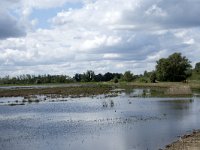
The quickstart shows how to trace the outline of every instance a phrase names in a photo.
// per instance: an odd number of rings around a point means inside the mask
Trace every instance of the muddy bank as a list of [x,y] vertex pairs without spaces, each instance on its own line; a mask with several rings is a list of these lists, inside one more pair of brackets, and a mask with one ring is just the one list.
[[199,130],[197,131],[193,131],[193,133],[186,135],[183,136],[179,138],[179,140],[172,143],[172,144],[165,146],[167,147],[163,150],[199,150],[200,148],[200,132]]
[[109,93],[112,88],[111,86],[98,85],[95,85],[91,86],[80,86],[74,87],[76,86],[66,87],[53,87],[35,88],[31,88],[33,89],[28,88],[20,89],[22,88],[10,89],[0,89],[0,97],[16,97],[21,96],[38,95],[55,94],[59,95],[68,96],[83,96],[81,97],[96,95],[100,94],[104,94]]

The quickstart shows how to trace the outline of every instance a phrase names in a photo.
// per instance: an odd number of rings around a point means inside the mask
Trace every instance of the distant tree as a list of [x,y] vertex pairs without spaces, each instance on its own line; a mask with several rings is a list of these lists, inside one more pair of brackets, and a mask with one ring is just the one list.
[[67,76],[63,75],[59,75],[61,76],[58,76],[58,83],[66,83]]
[[73,78],[75,78],[73,79],[77,82],[80,82],[81,80],[82,75],[77,73],[76,73]]
[[119,82],[117,77],[114,77],[113,81],[115,82],[113,83],[118,83]]
[[156,71],[156,75],[158,79],[158,80],[163,81],[167,81],[168,78],[169,64],[168,60],[165,58],[161,58],[158,62],[157,60]]
[[25,75],[20,75],[16,77],[12,77],[6,76],[2,78],[0,78],[0,84],[34,84],[51,83],[69,83],[74,82],[74,78],[73,80],[71,77],[64,75],[38,75],[38,76],[27,74]]
[[97,82],[103,81],[103,75],[101,74],[97,74],[99,75],[95,75],[94,80]]
[[156,75],[155,71],[153,71],[150,76],[150,81],[151,83],[155,83],[156,81]]
[[114,79],[116,77],[118,79],[122,79],[120,78],[124,75],[121,73],[113,73]]
[[123,80],[129,82],[133,81],[134,77],[132,73],[130,72],[132,71],[126,71],[123,76]]
[[46,81],[47,83],[51,83],[52,82],[51,79],[52,78],[51,75],[48,74],[46,77]]
[[87,82],[89,82],[93,80],[94,81],[95,74],[94,71],[90,70],[87,71],[87,72],[82,75],[82,81]]
[[104,81],[109,81],[113,79],[114,77],[114,75],[112,73],[108,72],[104,74]]
[[69,76],[65,76],[65,83],[71,83],[75,81],[74,79]]
[[142,76],[140,75],[134,75],[134,81],[136,78],[136,80],[140,78]]
[[188,76],[187,72],[192,69],[190,68],[192,67],[189,60],[184,56],[181,55],[181,53],[175,53],[166,58],[162,58],[158,61],[157,62],[156,69],[156,73],[158,80],[163,81],[180,81],[185,80]]
[[196,63],[195,67],[195,71],[198,72],[200,72],[200,62],[199,62],[197,63]]
[[41,79],[37,79],[35,83],[37,84],[41,84],[42,83]]
[[147,72],[145,69],[144,73],[144,77],[150,77],[151,73],[152,72]]
[[143,76],[142,75],[139,79],[139,82],[146,83],[148,83],[148,78],[147,78]]

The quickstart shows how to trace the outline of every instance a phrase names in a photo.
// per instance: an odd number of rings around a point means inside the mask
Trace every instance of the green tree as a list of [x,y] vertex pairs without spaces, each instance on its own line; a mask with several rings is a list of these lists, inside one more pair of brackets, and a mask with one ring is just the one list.
[[196,63],[195,67],[195,71],[198,72],[200,72],[200,62],[199,62],[197,63]]
[[94,80],[97,82],[103,81],[103,75],[102,74],[98,74],[97,76],[96,74]]
[[115,82],[113,83],[118,83],[119,82],[117,77],[114,77],[113,81]]
[[126,71],[123,76],[123,80],[129,82],[133,81],[134,77],[132,73],[130,72],[132,71]]
[[157,62],[156,69],[156,73],[158,80],[163,81],[180,81],[184,80],[191,75],[188,73],[192,66],[191,66],[190,62],[186,57],[181,55],[181,53],[175,53],[166,58],[162,58],[158,61]]
[[74,78],[76,82],[80,82],[81,80],[81,76],[83,75],[76,73],[73,78]]
[[148,78],[149,76],[150,78],[151,72],[147,72],[145,69],[144,74],[143,76]]
[[155,83],[156,81],[156,75],[155,71],[153,71],[150,76],[150,81],[151,83]]
[[94,81],[95,75],[94,71],[90,70],[87,71],[87,72],[82,75],[82,81],[87,82]]
[[158,80],[163,81],[167,81],[169,68],[169,63],[167,59],[163,58],[161,58],[158,62],[157,60],[156,71],[156,75],[158,79]]
[[104,81],[109,81],[113,79],[114,77],[113,73],[108,72],[106,73],[105,73],[103,77],[104,79]]

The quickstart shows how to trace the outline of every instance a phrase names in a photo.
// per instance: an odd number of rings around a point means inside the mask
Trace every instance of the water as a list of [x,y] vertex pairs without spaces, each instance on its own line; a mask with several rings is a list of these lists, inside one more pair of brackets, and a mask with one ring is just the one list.
[[135,97],[134,94],[138,94],[136,91],[142,92],[139,90],[135,90],[127,94],[123,93],[116,97],[107,97],[99,96],[91,98],[68,98],[67,101],[53,102],[44,102],[13,106],[3,105],[0,106],[0,149],[5,150],[56,150],[103,150],[156,150],[165,146],[178,138],[178,136],[191,132],[194,129],[200,129],[200,121],[199,117],[200,109],[200,98],[196,97],[190,98],[153,98]]

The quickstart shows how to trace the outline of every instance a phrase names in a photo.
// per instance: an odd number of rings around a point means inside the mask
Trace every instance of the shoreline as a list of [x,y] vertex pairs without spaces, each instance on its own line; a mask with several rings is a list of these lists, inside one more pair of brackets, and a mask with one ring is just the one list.
[[177,140],[168,145],[167,144],[163,150],[196,150],[200,149],[200,130],[194,130],[192,133],[188,134],[186,134],[182,136]]
[[200,88],[196,89],[193,89],[189,84],[181,83],[173,83],[169,82],[163,83],[137,83],[133,82],[127,83],[113,83],[105,82],[103,83],[85,83],[77,84],[79,83],[70,84],[66,84],[44,85],[30,85],[22,86],[18,85],[14,86],[0,86],[0,97],[15,97],[19,96],[38,95],[55,94],[59,95],[68,96],[72,95],[74,96],[78,96],[82,95],[84,97],[88,96],[92,96],[102,94],[106,94],[116,92],[120,92],[114,90],[118,89],[129,90],[135,88],[141,88],[148,89],[157,90],[157,92],[154,91],[151,96],[154,97],[191,97],[193,94],[193,90],[198,90],[196,96],[200,95]]
[[188,83],[178,82],[163,82],[151,83],[133,82],[121,82],[117,83],[109,82],[83,82],[65,83],[57,83],[33,84],[0,84],[0,89],[3,88],[27,87],[63,87],[80,86],[86,86],[91,85],[89,86],[101,85],[118,86],[122,87],[125,86],[125,87],[127,86],[152,88],[168,88],[174,86],[190,86],[190,88],[195,89],[200,89],[200,82],[189,81]]

